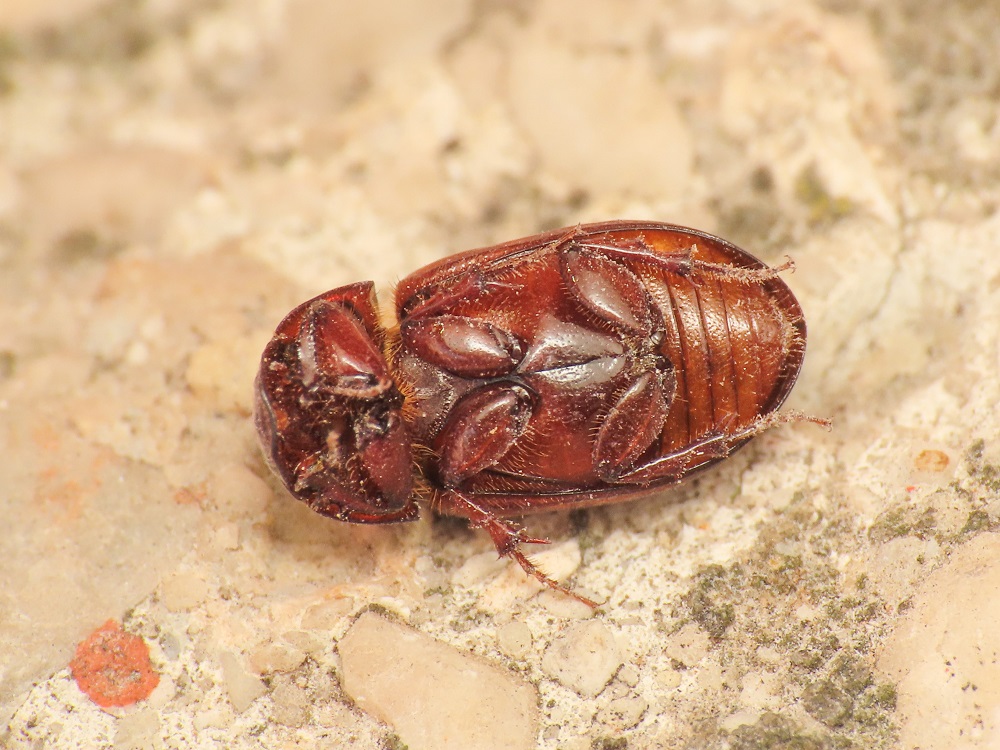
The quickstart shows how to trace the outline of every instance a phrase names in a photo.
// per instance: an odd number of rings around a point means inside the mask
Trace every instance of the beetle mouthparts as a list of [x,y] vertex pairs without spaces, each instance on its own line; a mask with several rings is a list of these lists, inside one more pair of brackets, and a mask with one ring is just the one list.
[[362,523],[390,523],[416,518],[419,510],[412,496],[412,444],[401,414],[403,398],[392,379],[384,354],[385,332],[378,318],[372,282],[362,282],[325,293],[296,307],[280,324],[264,352],[255,387],[255,420],[264,454],[289,491],[319,513],[340,520]]

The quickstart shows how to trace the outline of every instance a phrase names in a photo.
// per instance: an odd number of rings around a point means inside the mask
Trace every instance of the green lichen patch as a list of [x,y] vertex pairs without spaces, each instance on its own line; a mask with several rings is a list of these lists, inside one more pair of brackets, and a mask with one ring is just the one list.
[[[702,725],[698,731],[699,747],[769,747],[794,748],[891,747],[894,732],[892,686],[876,685],[872,675],[874,647],[891,612],[864,576],[848,575],[834,565],[834,552],[859,543],[863,532],[854,521],[824,512],[803,494],[761,527],[755,544],[730,563],[705,566],[696,572],[672,615],[681,623],[695,622],[710,636],[714,661],[725,666],[722,687],[713,704],[722,715],[741,710],[738,690],[745,676],[766,682],[780,675],[776,688],[784,705],[802,708],[824,729],[804,731],[778,709],[756,723],[728,733],[719,726]],[[934,515],[923,516],[920,511],[911,517],[903,513],[885,518],[883,536],[891,538],[901,533],[931,533]]]
[[822,678],[807,686],[802,695],[803,706],[807,712],[821,723],[831,728],[842,727],[851,716],[858,698],[872,683],[871,673],[865,663],[848,652],[839,654],[833,661],[830,668]]
[[831,223],[850,214],[854,209],[854,203],[848,198],[831,194],[823,181],[814,162],[801,171],[795,183],[795,193],[798,200],[806,206],[809,212],[809,219],[812,224]]
[[813,672],[829,661],[832,657],[841,647],[841,641],[833,633],[822,633],[809,636],[801,647],[791,653],[790,658],[791,664],[807,672]]
[[888,710],[894,710],[896,706],[898,695],[898,691],[894,685],[888,683],[884,683],[879,685],[871,692],[870,696],[873,703],[880,708]]
[[977,509],[970,512],[966,521],[959,535],[965,535],[974,534],[981,531],[989,530],[993,524],[989,515],[986,511]]
[[53,260],[58,263],[75,263],[87,261],[104,261],[120,253],[124,248],[124,243],[119,240],[101,236],[96,230],[82,228],[68,233],[56,241],[53,248]]
[[591,750],[627,750],[628,746],[627,740],[622,737],[601,737],[594,739],[591,743]]
[[691,619],[698,623],[715,641],[723,638],[736,619],[735,605],[730,601],[742,587],[744,582],[743,572],[738,565],[727,568],[720,565],[710,565],[699,571],[694,578],[690,592],[682,600],[688,611]]
[[843,649],[828,663],[801,692],[801,704],[807,713],[830,730],[830,737],[841,746],[881,746],[891,742],[894,734],[893,715],[896,705],[896,687],[888,683],[876,683],[869,666],[869,657],[860,649]]
[[380,739],[380,750],[408,750],[408,747],[399,736],[391,732]]
[[144,3],[134,0],[117,0],[97,7],[94,11],[67,27],[49,27],[39,34],[33,45],[35,54],[43,57],[65,60],[80,64],[97,63],[125,63],[134,61],[146,53],[152,46],[155,38],[163,29],[157,27],[156,20],[148,11]]
[[766,713],[753,725],[738,728],[733,734],[730,747],[734,750],[822,750],[833,746],[829,740],[805,731],[792,722],[772,713]]
[[831,750],[839,745],[828,736],[822,736],[806,730],[795,722],[777,713],[767,711],[754,723],[739,727],[731,732],[720,732],[713,726],[706,726],[687,743],[686,750],[759,750]]
[[936,514],[934,508],[920,508],[903,504],[898,504],[884,511],[877,517],[869,530],[869,538],[871,542],[881,543],[897,538],[908,536],[916,536],[922,539],[930,537],[936,528]]
[[965,460],[969,476],[974,484],[986,490],[993,495],[1000,494],[1000,465],[984,460],[986,444],[983,439],[975,440],[965,453]]

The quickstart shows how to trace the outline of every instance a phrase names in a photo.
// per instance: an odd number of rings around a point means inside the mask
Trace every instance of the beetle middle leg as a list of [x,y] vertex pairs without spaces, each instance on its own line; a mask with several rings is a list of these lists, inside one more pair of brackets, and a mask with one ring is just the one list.
[[510,558],[516,561],[527,574],[546,586],[596,609],[597,603],[572,591],[545,574],[521,549],[522,544],[550,544],[549,540],[530,537],[526,535],[523,529],[514,522],[500,517],[462,493],[454,490],[448,490],[437,501],[439,510],[447,514],[466,518],[472,528],[482,528],[488,532],[500,557]]

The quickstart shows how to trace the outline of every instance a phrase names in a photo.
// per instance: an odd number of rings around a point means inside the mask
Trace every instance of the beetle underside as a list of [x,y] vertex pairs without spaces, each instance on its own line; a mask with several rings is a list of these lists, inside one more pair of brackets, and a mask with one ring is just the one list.
[[380,322],[370,281],[334,290],[301,305],[282,321],[261,360],[255,415],[265,453],[289,490],[319,513],[350,522],[387,523],[415,519],[414,466],[418,466],[437,512],[463,517],[489,533],[500,555],[516,559],[525,571],[543,583],[593,605],[543,574],[521,551],[521,544],[545,541],[529,538],[508,518],[532,512],[616,502],[671,485],[731,454],[764,428],[802,416],[777,414],[801,367],[806,331],[797,302],[776,272],[750,256],[721,239],[670,225],[613,222],[559,231],[445,259],[403,280],[395,293],[399,327],[389,335]]

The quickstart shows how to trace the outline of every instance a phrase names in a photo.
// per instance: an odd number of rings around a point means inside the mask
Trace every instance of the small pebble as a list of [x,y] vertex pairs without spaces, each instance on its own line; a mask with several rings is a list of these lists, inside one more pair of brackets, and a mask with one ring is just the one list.
[[626,663],[618,670],[617,679],[626,685],[633,688],[637,685],[640,677],[640,673],[638,667],[631,663]]
[[285,680],[278,683],[274,688],[271,696],[273,701],[271,719],[281,725],[294,728],[303,726],[310,721],[310,713],[311,699],[307,691],[293,682]]
[[117,722],[115,730],[114,745],[114,750],[133,750],[133,748],[154,748],[162,733],[159,717],[157,712],[146,708],[142,708],[135,711],[123,714]]
[[597,717],[601,723],[616,731],[620,731],[634,727],[640,722],[648,707],[648,702],[636,696],[627,696],[611,700],[607,706],[600,710]]
[[613,635],[603,623],[597,620],[591,620],[571,624],[546,650],[541,662],[542,670],[553,679],[585,697],[594,697],[600,693],[611,679],[622,662],[621,654]]
[[708,652],[711,644],[709,635],[697,625],[689,623],[667,639],[664,646],[664,653],[672,659],[688,667],[698,664]]
[[503,653],[514,659],[523,659],[527,654],[532,644],[532,636],[530,630],[523,622],[510,622],[499,628],[497,634],[498,646]]
[[899,619],[882,647],[878,662],[879,708],[900,725],[899,746],[938,750],[957,748],[993,747],[1000,734],[1000,717],[994,708],[1000,704],[1000,649],[996,636],[996,624],[1000,618],[1000,570],[994,562],[1000,557],[1000,534],[983,533],[953,552],[947,563],[927,576],[917,590],[910,609]]
[[164,580],[160,588],[160,594],[163,604],[172,612],[188,611],[198,606],[209,595],[209,586],[202,576],[192,571],[180,571],[170,576]]
[[249,653],[249,667],[258,674],[265,674],[273,672],[285,672],[292,671],[304,661],[306,653],[288,643],[272,642],[261,644]]
[[343,690],[364,710],[390,725],[409,750],[531,750],[535,748],[538,722],[537,695],[531,684],[508,672],[403,625],[366,611],[338,643],[343,672]]
[[224,683],[229,695],[230,700],[237,713],[242,713],[258,698],[266,693],[266,687],[261,680],[246,669],[239,657],[229,652],[221,652],[218,658],[222,667]]

